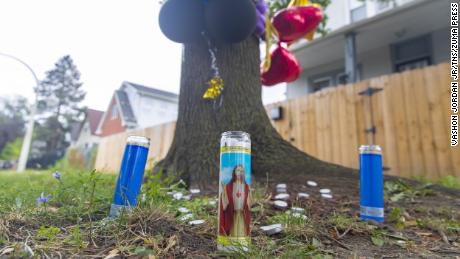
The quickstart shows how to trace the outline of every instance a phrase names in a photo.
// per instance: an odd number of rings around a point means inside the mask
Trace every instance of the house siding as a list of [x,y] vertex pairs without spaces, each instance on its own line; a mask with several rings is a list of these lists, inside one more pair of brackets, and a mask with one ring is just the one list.
[[102,122],[100,134],[102,137],[118,133],[126,131],[122,124],[121,115],[119,111],[118,114],[117,118],[113,119],[111,117],[111,112],[113,108],[116,104],[116,99],[114,98],[113,97],[109,107],[106,112],[106,115],[103,122]]
[[74,145],[75,148],[85,149],[89,149],[93,146],[97,145],[99,141],[99,137],[91,134],[91,130],[90,127],[89,122],[90,121],[86,120],[80,132],[78,139]]
[[[383,75],[395,72],[391,54],[391,45],[385,45],[387,46],[378,47],[362,53],[359,53],[357,57],[357,63],[359,68],[360,80],[364,80]],[[341,58],[327,64],[318,66],[307,70],[304,70],[298,80],[288,84],[286,92],[286,97],[289,99],[308,94],[314,92],[311,83],[312,78],[317,78],[332,72],[344,71],[344,59]],[[430,36],[432,46],[431,61],[433,65],[448,61],[449,59],[449,28],[443,28],[441,29],[414,36],[414,38],[426,35]],[[392,42],[397,44],[398,41]],[[297,57],[300,59],[303,57]],[[337,85],[335,82],[333,85]]]
[[171,101],[153,96],[141,94],[133,86],[129,86],[124,88],[124,90],[127,94],[130,100],[134,114],[136,115],[137,123],[137,128],[143,128],[152,126],[168,122],[174,121],[177,119],[177,115],[178,105],[177,101]]

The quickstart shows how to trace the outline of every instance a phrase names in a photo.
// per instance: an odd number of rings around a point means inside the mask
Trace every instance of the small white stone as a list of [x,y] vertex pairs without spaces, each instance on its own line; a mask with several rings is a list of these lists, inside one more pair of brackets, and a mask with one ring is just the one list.
[[262,231],[268,235],[272,235],[278,233],[280,233],[283,229],[281,224],[275,224],[271,225],[265,226],[260,227]]
[[276,189],[277,193],[287,193],[287,189],[285,188],[278,188]]
[[217,203],[218,202],[214,200],[210,200],[209,202],[208,200],[208,204],[212,206],[215,206]]
[[191,195],[185,195],[181,198],[184,200],[191,200]]
[[290,196],[289,194],[285,193],[279,193],[281,194],[277,194],[275,197],[275,199],[280,200],[288,200]]
[[183,197],[183,194],[179,192],[175,193],[174,192],[173,197],[174,199],[179,200]]
[[297,213],[304,213],[305,209],[298,207],[293,207],[291,208],[292,212]]
[[279,183],[281,184],[277,184],[276,187],[276,188],[280,188],[285,189],[287,188],[287,185],[284,183]]
[[330,194],[321,194],[322,197],[327,199],[331,199],[334,197]]
[[312,181],[307,181],[307,185],[314,187],[316,187],[318,184],[316,182]]
[[292,213],[292,216],[298,218],[307,219],[307,216],[300,213],[294,212],[296,213]]
[[287,208],[288,205],[287,202],[279,200],[275,200],[277,201],[274,201],[274,206],[278,208],[283,209]]
[[144,203],[146,200],[146,194],[142,194],[141,198],[141,202]]
[[200,189],[190,189],[190,193],[195,194],[196,194],[200,193]]
[[301,199],[305,199],[309,198],[309,194],[305,193],[298,193],[298,198]]
[[179,218],[179,220],[184,221],[185,221],[189,220],[193,218],[193,214],[189,213],[190,214],[183,215],[183,216]]
[[205,223],[205,220],[193,220],[195,221],[191,221],[190,220],[189,225],[200,225]]
[[329,189],[320,189],[319,192],[323,194],[327,194],[331,193],[331,190]]
[[179,207],[178,210],[180,213],[189,213],[190,211],[190,210],[184,207]]

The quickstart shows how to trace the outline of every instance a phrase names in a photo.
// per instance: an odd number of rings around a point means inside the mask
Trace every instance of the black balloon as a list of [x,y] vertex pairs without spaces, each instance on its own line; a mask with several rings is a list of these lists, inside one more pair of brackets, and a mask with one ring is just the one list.
[[201,33],[205,30],[204,21],[204,4],[203,0],[168,0],[162,5],[159,15],[159,24],[161,30],[166,37],[175,42],[182,43],[191,43],[196,42],[202,39]]
[[237,43],[242,41],[249,37],[254,32],[256,25],[256,21],[257,19],[255,6],[252,0],[208,0],[205,5],[205,22],[206,30],[211,37],[215,40],[226,43]]

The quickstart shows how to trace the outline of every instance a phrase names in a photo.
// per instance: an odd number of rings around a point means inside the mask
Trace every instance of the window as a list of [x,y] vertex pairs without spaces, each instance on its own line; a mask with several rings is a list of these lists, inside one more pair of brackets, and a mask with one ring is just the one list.
[[380,2],[381,1],[376,1],[376,8],[377,12],[382,12],[387,10],[391,7],[391,3],[390,1],[386,1]]
[[112,121],[113,119],[117,119],[118,117],[118,110],[116,105],[115,104],[112,108],[111,113],[111,117]]
[[362,6],[356,7],[351,9],[350,14],[350,18],[352,23],[366,18],[367,14],[366,5],[364,4],[360,5]]
[[313,80],[313,91],[315,92],[328,87],[332,86],[332,78],[330,77],[322,77],[324,78],[320,78]]
[[432,56],[431,37],[428,35],[423,36],[407,40],[402,42],[396,43],[391,46],[392,55],[394,70],[396,72],[400,72],[412,69],[420,68],[431,65]]
[[417,59],[403,63],[397,64],[395,70],[398,72],[402,72],[408,70],[416,69],[426,67],[424,66],[429,66],[431,62],[430,61],[428,57],[424,58]]
[[347,80],[348,78],[346,74],[344,73],[339,73],[337,76],[337,84],[341,85],[343,84],[347,84]]

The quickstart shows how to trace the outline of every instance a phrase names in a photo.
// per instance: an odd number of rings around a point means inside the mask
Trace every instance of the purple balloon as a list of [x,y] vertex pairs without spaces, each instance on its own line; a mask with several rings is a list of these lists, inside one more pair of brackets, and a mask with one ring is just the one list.
[[257,0],[256,4],[256,8],[259,13],[263,15],[267,12],[268,8],[268,6],[266,2],[264,1],[266,0]]
[[256,35],[263,39],[265,39],[265,17],[263,15],[259,14],[257,16],[256,28],[255,31]]
[[268,6],[265,0],[257,0],[256,4],[257,18],[256,27],[255,31],[256,35],[263,39],[265,39],[265,14],[268,10]]

